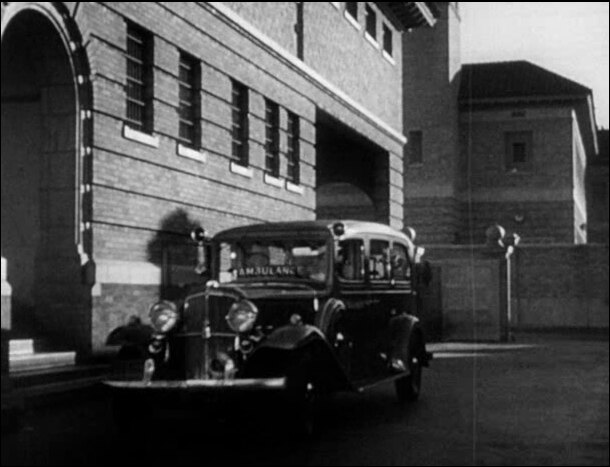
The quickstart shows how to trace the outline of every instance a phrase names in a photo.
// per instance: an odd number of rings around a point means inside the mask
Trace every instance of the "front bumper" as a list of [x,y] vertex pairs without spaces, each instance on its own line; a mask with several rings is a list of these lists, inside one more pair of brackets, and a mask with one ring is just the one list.
[[223,380],[197,380],[175,381],[154,381],[150,382],[140,381],[105,381],[103,384],[111,389],[121,391],[130,391],[137,392],[142,391],[150,393],[170,393],[175,392],[198,393],[248,392],[251,391],[257,392],[264,391],[284,391],[287,386],[287,382],[286,378],[268,378],[266,379],[245,379]]

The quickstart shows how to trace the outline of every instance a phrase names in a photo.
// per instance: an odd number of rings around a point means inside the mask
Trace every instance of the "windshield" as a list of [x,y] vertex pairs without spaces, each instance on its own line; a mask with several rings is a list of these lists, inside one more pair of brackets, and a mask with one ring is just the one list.
[[259,280],[270,281],[303,280],[321,283],[326,282],[329,270],[328,261],[329,256],[326,241],[321,239],[311,240],[263,240],[254,241],[224,242],[220,245],[220,282],[226,282]]

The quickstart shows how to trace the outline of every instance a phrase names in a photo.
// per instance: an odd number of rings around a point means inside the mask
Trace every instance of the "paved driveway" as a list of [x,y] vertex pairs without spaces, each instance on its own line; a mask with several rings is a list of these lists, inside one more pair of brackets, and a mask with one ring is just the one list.
[[609,350],[608,340],[545,336],[518,336],[516,345],[445,344],[434,346],[437,358],[425,374],[423,398],[413,406],[397,405],[391,386],[380,386],[363,395],[339,395],[326,404],[322,421],[323,431],[317,440],[304,442],[285,436],[282,430],[264,427],[256,420],[200,420],[179,431],[162,423],[150,427],[158,435],[143,441],[120,440],[111,423],[107,401],[100,394],[31,413],[28,430],[2,439],[2,463],[69,464],[108,464],[130,462],[139,464],[204,465],[210,463],[254,465],[266,464],[349,465],[608,465],[609,459]]

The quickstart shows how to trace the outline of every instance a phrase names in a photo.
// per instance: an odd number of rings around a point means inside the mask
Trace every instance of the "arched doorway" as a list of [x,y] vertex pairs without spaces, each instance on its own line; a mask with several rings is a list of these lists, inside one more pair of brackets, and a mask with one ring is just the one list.
[[7,260],[7,278],[13,287],[12,306],[13,330],[18,337],[42,338],[54,347],[81,347],[76,329],[86,323],[86,308],[91,300],[82,284],[78,234],[80,227],[78,149],[80,145],[78,103],[74,72],[67,42],[49,16],[38,10],[24,8],[3,23],[1,50],[1,203],[1,242],[2,254]]
[[321,219],[349,219],[365,221],[378,221],[374,202],[366,192],[354,185],[349,183],[327,183],[317,188],[317,216]]
[[316,176],[317,212],[317,219],[340,218],[381,222],[386,224],[390,222],[390,189],[389,152],[385,150],[351,128],[318,108],[316,126]]

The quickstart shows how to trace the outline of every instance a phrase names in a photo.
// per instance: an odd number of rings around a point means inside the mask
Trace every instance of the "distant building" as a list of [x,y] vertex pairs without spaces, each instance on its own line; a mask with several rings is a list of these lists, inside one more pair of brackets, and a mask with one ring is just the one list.
[[[450,4],[441,14],[434,31],[423,29],[404,36],[405,69],[404,96],[405,108],[404,133],[410,138],[405,153],[405,224],[415,227],[428,244],[483,243],[486,228],[496,223],[520,234],[524,243],[586,243],[588,226],[585,178],[587,159],[593,160],[598,150],[592,91],[588,88],[531,63],[523,61],[459,65],[459,11]],[[428,53],[409,57],[409,51],[424,45]]]
[[[402,32],[436,22],[435,3],[417,2],[112,2],[2,2],[2,184],[3,328],[10,318],[16,335],[44,338],[54,344],[88,351],[100,349],[110,329],[125,323],[129,314],[147,315],[148,306],[160,296],[170,297],[184,284],[193,281],[194,251],[185,238],[190,228],[201,224],[211,233],[240,224],[344,215],[384,222],[400,229],[403,225],[403,169]],[[10,300],[12,313],[4,312]]]
[[597,154],[597,140],[592,91],[588,88],[528,62],[511,62],[467,65],[463,66],[460,96],[461,183],[464,200],[464,221],[459,238],[461,242],[467,242],[471,231],[477,241],[486,227],[496,222],[510,230],[517,231],[526,243],[587,243],[587,216],[585,186],[585,172],[588,155]]
[[587,196],[588,218],[588,239],[590,243],[603,243],[608,244],[609,240],[609,184],[609,133],[608,129],[598,131],[599,151],[597,155],[589,157],[588,161],[587,176]]

